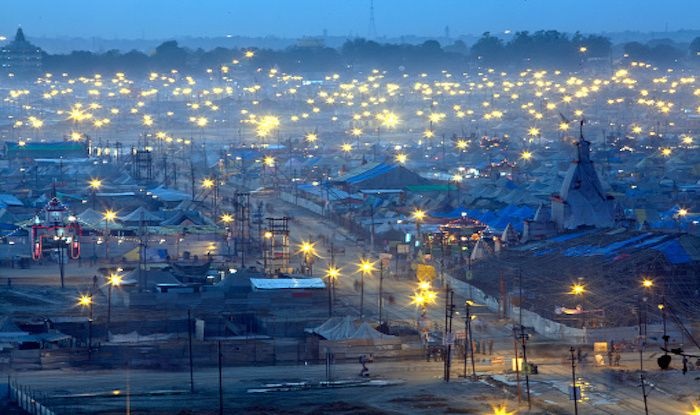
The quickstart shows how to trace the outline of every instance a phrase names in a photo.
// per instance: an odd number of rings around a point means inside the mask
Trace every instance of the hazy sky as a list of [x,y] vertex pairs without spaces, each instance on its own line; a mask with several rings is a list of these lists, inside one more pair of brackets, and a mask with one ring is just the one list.
[[[368,36],[370,0],[8,0],[3,2],[0,17],[0,35],[12,35],[19,24],[31,36],[71,36],[113,38],[161,38],[181,36],[220,36],[227,35],[295,37],[322,34],[325,28],[329,35]],[[443,36],[445,26],[449,26],[451,35],[478,34],[487,31],[554,29],[570,32],[578,30],[588,32],[637,30],[642,31],[656,31],[700,28],[700,0],[374,0],[377,35],[390,37],[409,34],[428,36]]]

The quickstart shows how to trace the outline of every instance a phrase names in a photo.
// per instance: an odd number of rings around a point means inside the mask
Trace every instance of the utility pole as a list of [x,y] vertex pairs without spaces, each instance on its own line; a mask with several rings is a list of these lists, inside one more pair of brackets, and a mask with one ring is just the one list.
[[448,284],[446,287],[446,304],[445,327],[445,332],[444,341],[446,348],[444,362],[444,380],[448,383],[450,380],[451,356],[451,346],[453,342],[452,329],[452,323],[455,306],[454,305],[454,290],[450,289]]
[[[469,337],[468,338],[471,363],[473,380],[477,379],[475,368],[475,359],[474,355],[472,330],[471,325],[471,317],[470,306],[474,303],[469,299],[465,301],[466,321],[466,327],[465,338]],[[465,379],[466,377],[466,358],[465,360]]]
[[188,343],[189,361],[190,383],[190,389],[191,393],[194,393],[193,369],[193,365],[192,342],[192,327],[191,310],[192,309],[188,308],[188,322],[187,320],[188,328]]
[[643,364],[643,352],[646,345],[645,337],[644,328],[643,324],[647,323],[642,321],[642,311],[641,300],[638,300],[638,304],[639,346],[639,354],[640,374],[641,390],[642,390],[645,415],[649,415],[648,409],[647,396],[645,380],[645,374]]
[[384,272],[383,261],[380,257],[380,268],[379,291],[379,325],[382,326],[383,324],[383,280]]
[[529,366],[527,361],[526,348],[526,340],[528,336],[525,332],[525,329],[522,322],[522,311],[523,307],[522,294],[522,270],[519,270],[519,290],[520,302],[519,315],[520,337],[522,343],[523,359],[524,373],[525,371],[526,389],[528,406],[528,410],[531,410],[531,400],[529,384]]
[[218,344],[218,359],[219,393],[219,415],[224,415],[223,391],[222,363],[223,358],[222,349],[222,343],[219,339]]
[[574,405],[574,415],[578,415],[578,406],[577,401],[579,397],[580,393],[578,391],[576,384],[576,375],[575,371],[576,365],[575,353],[575,349],[572,345],[570,348],[571,359],[572,377],[572,390]]

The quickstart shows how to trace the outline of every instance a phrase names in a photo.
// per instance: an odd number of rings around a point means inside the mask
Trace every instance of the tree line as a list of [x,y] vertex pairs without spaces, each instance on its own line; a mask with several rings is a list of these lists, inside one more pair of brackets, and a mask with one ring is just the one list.
[[[598,35],[567,34],[551,30],[531,33],[526,31],[518,32],[507,40],[485,33],[469,48],[461,39],[444,46],[432,39],[417,45],[384,43],[360,38],[347,41],[338,49],[318,45],[292,46],[282,50],[264,49],[255,50],[251,59],[244,58],[245,50],[219,47],[209,50],[183,48],[174,40],[163,42],[151,54],[135,50],[124,53],[114,50],[98,53],[86,51],[75,51],[69,54],[44,54],[44,69],[50,72],[67,72],[73,74],[87,74],[99,72],[124,72],[135,75],[156,71],[175,69],[205,70],[209,68],[217,70],[235,60],[243,62],[250,60],[256,67],[277,67],[286,72],[325,72],[342,70],[349,67],[361,68],[402,69],[411,71],[437,69],[462,69],[467,65],[504,68],[548,67],[574,71],[592,60],[613,61],[613,46],[608,38]],[[682,61],[700,62],[700,38],[696,38],[685,51],[670,41],[630,42],[622,45],[623,58],[670,66]]]

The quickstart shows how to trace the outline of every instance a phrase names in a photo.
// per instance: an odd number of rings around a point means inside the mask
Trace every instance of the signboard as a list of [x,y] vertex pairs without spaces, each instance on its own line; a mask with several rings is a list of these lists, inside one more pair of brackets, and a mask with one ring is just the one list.
[[397,254],[409,254],[410,250],[409,251],[410,247],[408,244],[397,244],[396,248],[397,250]]
[[512,358],[512,371],[522,371],[523,369],[523,365],[524,359],[522,358]]
[[606,342],[594,342],[594,352],[597,353],[606,353],[608,350],[608,343]]
[[569,393],[569,400],[574,400],[578,401],[581,400],[581,388],[578,386],[574,387],[570,386],[568,387]]
[[431,281],[435,279],[436,273],[435,269],[432,265],[420,264],[416,264],[416,276],[419,281]]

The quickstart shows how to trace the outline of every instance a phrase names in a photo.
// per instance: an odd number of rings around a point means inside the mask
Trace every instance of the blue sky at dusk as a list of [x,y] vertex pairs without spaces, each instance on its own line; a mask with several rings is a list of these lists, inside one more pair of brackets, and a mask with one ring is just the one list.
[[[178,36],[222,36],[226,35],[296,37],[322,34],[325,28],[330,36],[367,36],[369,27],[369,0],[61,0],[11,0],[3,3],[3,12],[0,16],[0,34],[9,35],[20,25],[34,36],[71,36],[113,38],[164,38]],[[393,37],[402,35],[443,36],[445,26],[449,26],[451,35],[476,34],[488,31],[555,29],[570,32],[578,30],[583,32],[656,31],[687,29],[699,29],[700,1],[696,0],[407,0],[374,0],[377,35]]]

